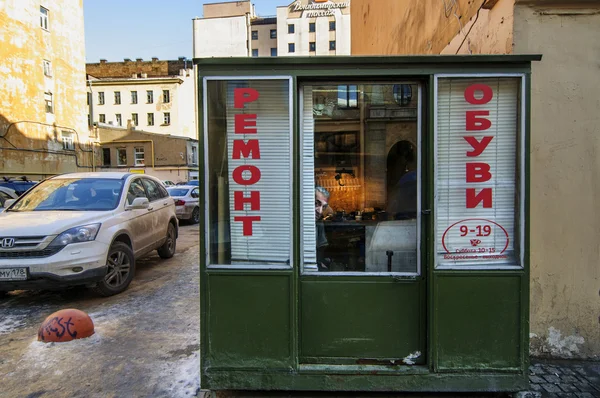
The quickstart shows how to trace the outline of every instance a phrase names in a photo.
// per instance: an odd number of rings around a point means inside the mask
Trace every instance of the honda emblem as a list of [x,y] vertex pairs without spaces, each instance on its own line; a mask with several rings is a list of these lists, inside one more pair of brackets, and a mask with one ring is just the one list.
[[1,242],[0,246],[3,248],[12,248],[14,245],[15,239],[13,238],[2,238],[0,241]]

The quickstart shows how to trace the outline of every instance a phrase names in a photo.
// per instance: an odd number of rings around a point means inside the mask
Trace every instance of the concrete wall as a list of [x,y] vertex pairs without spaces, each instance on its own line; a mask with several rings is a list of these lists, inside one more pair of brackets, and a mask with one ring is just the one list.
[[352,0],[351,9],[351,55],[395,55],[418,54],[439,54],[461,30],[465,32],[464,27],[470,19],[474,17],[483,0],[401,0]]
[[[40,27],[40,3],[32,0],[4,0],[0,9],[0,24],[2,31],[0,38],[0,125],[0,136],[5,137],[0,142],[0,157],[0,175],[27,175],[36,179],[48,174],[73,171],[86,171],[85,166],[91,167],[91,155],[87,125],[85,77],[85,51],[82,0],[48,0],[42,4],[49,12],[48,29]],[[73,135],[76,147],[72,150],[63,150],[62,133]],[[52,93],[53,113],[46,112],[45,92]],[[45,76],[43,65],[44,60],[51,61],[52,76]]]
[[254,16],[254,8],[252,4],[249,0],[245,0],[241,1],[234,1],[215,3],[203,4],[203,18],[212,18],[236,16],[243,16],[248,13]]
[[248,56],[247,42],[249,31],[247,24],[247,18],[243,16],[207,19],[193,19],[193,58],[210,57],[223,57]]
[[543,53],[543,60],[533,64],[532,93],[531,173],[531,326],[533,354],[566,357],[600,358],[600,213],[598,204],[600,197],[600,63],[600,4],[593,8],[579,7],[549,7],[517,5],[514,14],[515,53]]

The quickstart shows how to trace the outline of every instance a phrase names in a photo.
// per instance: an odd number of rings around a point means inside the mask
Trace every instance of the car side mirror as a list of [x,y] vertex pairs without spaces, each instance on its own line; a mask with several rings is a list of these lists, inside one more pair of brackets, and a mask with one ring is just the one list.
[[4,208],[8,208],[16,202],[16,199],[7,199],[4,204]]
[[126,206],[126,209],[148,209],[150,204],[148,199],[144,197],[136,197],[130,205]]

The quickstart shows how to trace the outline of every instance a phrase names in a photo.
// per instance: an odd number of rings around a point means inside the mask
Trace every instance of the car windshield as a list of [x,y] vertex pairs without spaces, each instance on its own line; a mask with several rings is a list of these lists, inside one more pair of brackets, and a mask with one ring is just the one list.
[[170,196],[177,197],[186,196],[189,191],[189,189],[179,188],[168,188],[167,191],[169,192]]
[[54,211],[58,210],[65,211],[103,211],[115,209],[119,202],[123,186],[123,180],[96,178],[63,178],[47,180],[39,184],[13,205],[10,211]]

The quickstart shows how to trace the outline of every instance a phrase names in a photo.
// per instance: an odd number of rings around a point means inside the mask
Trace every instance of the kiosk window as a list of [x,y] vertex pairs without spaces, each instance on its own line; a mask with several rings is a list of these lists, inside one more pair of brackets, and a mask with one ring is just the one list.
[[208,253],[210,266],[264,268],[291,267],[292,214],[291,134],[290,85],[289,80],[275,79],[255,80],[207,80],[205,88],[207,103],[207,122],[206,126],[208,145],[206,175],[208,183]]
[[[409,86],[414,94],[411,104],[398,104],[395,99],[394,84],[344,84],[303,86],[303,94],[301,134],[302,146],[302,208],[303,272],[333,273],[339,272],[419,274],[418,248],[419,198],[419,127],[418,118],[419,90],[417,84],[400,82]],[[340,86],[347,95],[340,102]]]
[[435,182],[436,212],[436,267],[489,269],[520,266],[520,211],[521,197],[519,187],[522,173],[519,160],[521,133],[520,97],[521,85],[520,77],[471,78],[445,77],[438,79],[436,142],[437,153],[435,157],[437,178]]

